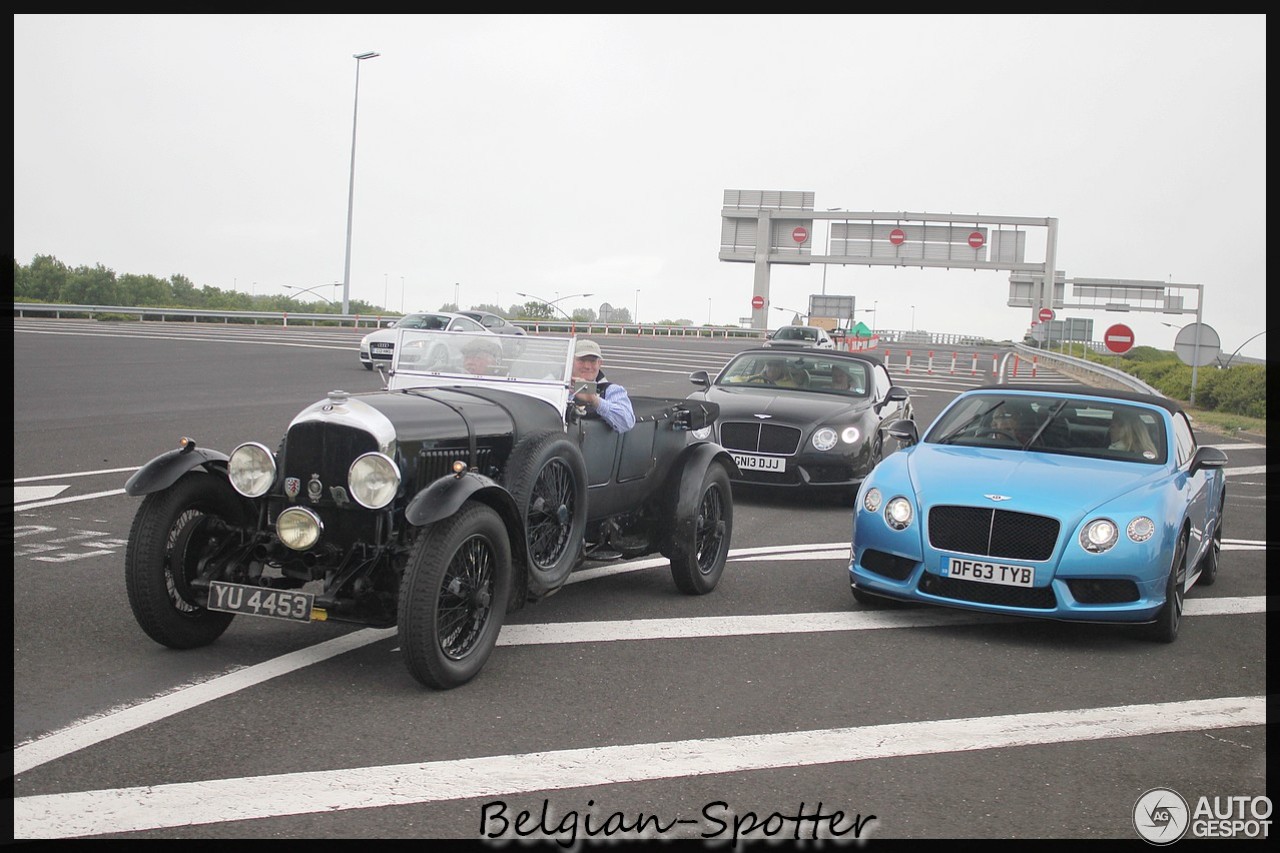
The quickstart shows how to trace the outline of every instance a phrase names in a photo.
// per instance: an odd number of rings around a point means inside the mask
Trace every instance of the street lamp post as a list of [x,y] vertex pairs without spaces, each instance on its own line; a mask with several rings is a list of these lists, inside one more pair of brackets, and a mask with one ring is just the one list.
[[1247,339],[1231,354],[1223,365],[1223,369],[1228,369],[1231,362],[1244,346],[1258,337],[1265,334],[1267,330],[1263,330]]
[[[831,229],[832,221],[827,219],[826,226],[826,245],[824,257],[830,256],[830,249]],[[825,259],[823,263],[822,290],[822,294],[825,295],[826,289],[826,283],[827,271],[829,264]],[[827,208],[828,212],[840,210],[840,208]]]
[[911,331],[914,331],[915,317],[915,307],[917,306],[912,305],[911,308],[911,328],[910,326]]
[[402,285],[401,289],[401,293],[400,310],[403,315],[404,311],[404,301],[405,281],[405,277],[401,275],[401,281]]
[[639,299],[640,289],[636,289],[635,293],[636,295],[635,307],[635,311],[633,316],[633,320],[639,325],[638,308],[638,303]]
[[384,273],[384,302],[383,306],[385,311],[389,311],[388,302],[388,297],[389,275],[388,273]]
[[353,55],[356,63],[355,94],[353,108],[353,122],[348,201],[345,260],[344,267],[342,313],[349,314],[350,267],[352,232],[352,222],[354,191],[354,178],[356,142],[356,133],[358,110],[358,96],[360,65],[360,61],[380,56],[377,52],[372,51]]
[[524,292],[517,292],[517,296],[534,299],[543,304],[560,312],[568,321],[573,322],[573,318],[555,303],[568,299],[581,297],[588,298],[592,296],[592,293],[587,293],[573,294],[562,297],[557,296],[557,298],[549,301],[533,294]]

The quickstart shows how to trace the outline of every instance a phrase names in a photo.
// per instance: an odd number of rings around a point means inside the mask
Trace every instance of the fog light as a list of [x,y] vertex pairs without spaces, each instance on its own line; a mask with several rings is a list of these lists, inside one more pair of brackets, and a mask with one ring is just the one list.
[[276,533],[281,542],[292,550],[304,551],[312,547],[318,542],[323,530],[323,524],[319,516],[309,508],[297,506],[282,511],[276,520]]

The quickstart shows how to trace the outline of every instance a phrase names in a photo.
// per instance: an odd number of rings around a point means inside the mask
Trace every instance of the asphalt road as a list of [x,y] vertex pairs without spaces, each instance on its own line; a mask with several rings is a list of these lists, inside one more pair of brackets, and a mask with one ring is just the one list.
[[[660,561],[640,560],[582,573],[556,596],[513,614],[481,676],[456,691],[420,689],[401,663],[394,632],[239,618],[215,645],[184,653],[157,647],[134,623],[124,591],[123,556],[136,501],[121,490],[131,470],[188,436],[225,452],[249,438],[275,446],[294,413],[332,389],[373,390],[381,381],[357,363],[355,331],[14,320],[14,837],[318,838],[692,839],[1063,838],[1136,840],[1135,803],[1150,788],[1168,788],[1194,809],[1199,799],[1266,795],[1265,446],[1201,434],[1230,455],[1224,551],[1218,584],[1190,592],[1181,637],[1172,645],[1150,644],[1116,628],[1000,620],[925,607],[864,611],[847,589],[849,506],[782,495],[736,494],[731,560],[719,588],[706,597],[681,596]],[[602,338],[606,372],[635,394],[684,397],[691,369],[716,369],[742,345],[707,339]],[[890,368],[913,392],[918,420],[926,424],[959,390],[988,380],[1001,352],[964,349],[926,360],[891,351]],[[1024,361],[1013,383],[1031,378]]]

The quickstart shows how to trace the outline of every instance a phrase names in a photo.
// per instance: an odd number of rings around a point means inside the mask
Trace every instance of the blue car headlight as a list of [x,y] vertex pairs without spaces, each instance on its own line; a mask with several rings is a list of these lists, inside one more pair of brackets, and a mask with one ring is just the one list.
[[1156,530],[1156,526],[1153,520],[1145,516],[1139,516],[1130,521],[1126,529],[1126,533],[1130,540],[1136,543],[1145,542],[1153,536]]
[[878,488],[873,487],[867,490],[863,499],[863,505],[865,510],[871,513],[877,513],[883,501],[882,495]]
[[1087,551],[1093,553],[1103,553],[1115,545],[1118,539],[1118,529],[1115,523],[1108,518],[1093,519],[1082,528],[1079,537],[1080,544]]
[[888,525],[895,530],[904,530],[911,524],[914,513],[911,503],[906,497],[896,496],[885,503],[884,517]]

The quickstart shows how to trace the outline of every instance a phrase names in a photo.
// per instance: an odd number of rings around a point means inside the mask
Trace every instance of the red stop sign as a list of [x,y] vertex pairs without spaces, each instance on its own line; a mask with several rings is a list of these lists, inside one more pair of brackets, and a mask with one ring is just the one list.
[[1055,316],[1055,312],[1050,308],[1047,307],[1040,310],[1038,315],[1040,322],[1047,322],[1053,320]]
[[1131,328],[1123,324],[1114,324],[1108,328],[1104,334],[1104,343],[1109,351],[1119,354],[1125,353],[1133,346],[1134,334]]
[[981,232],[975,231],[970,233],[968,240],[968,244],[975,249],[981,248],[985,244],[985,239]]
[[906,237],[905,232],[899,228],[894,228],[889,234],[889,241],[895,245],[900,245],[905,241]]
[[753,309],[760,309],[764,307],[765,301],[763,296],[757,295],[752,297],[751,304]]
[[802,226],[798,226],[793,229],[792,236],[793,240],[799,244],[802,244],[808,240],[808,232],[806,228]]

